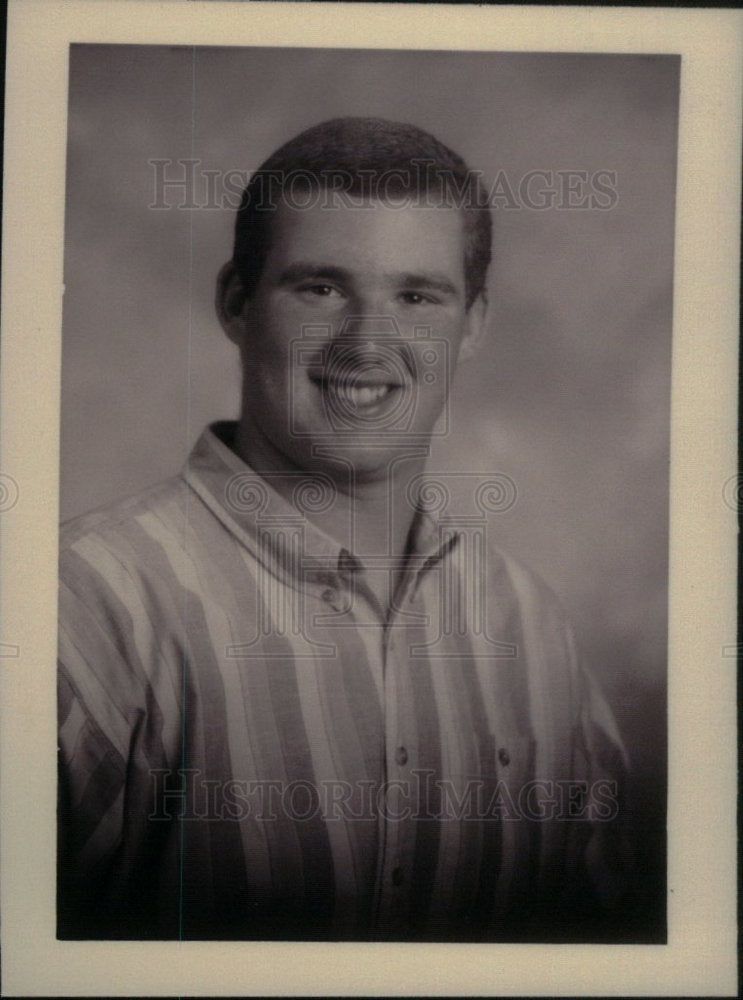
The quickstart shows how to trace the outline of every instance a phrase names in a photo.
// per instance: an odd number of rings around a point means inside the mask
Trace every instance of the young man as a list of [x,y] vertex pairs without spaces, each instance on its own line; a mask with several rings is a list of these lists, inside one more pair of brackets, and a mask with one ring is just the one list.
[[441,940],[551,940],[589,936],[599,913],[617,902],[625,874],[620,791],[625,757],[609,710],[575,657],[571,634],[555,599],[539,581],[487,543],[487,515],[495,484],[486,477],[460,477],[473,502],[460,520],[449,508],[447,483],[424,478],[432,433],[449,428],[448,395],[456,362],[472,355],[486,331],[485,277],[490,255],[490,215],[479,181],[458,156],[418,128],[372,119],[341,119],[315,126],[280,148],[251,179],[238,213],[233,258],[218,276],[217,307],[221,323],[240,351],[244,378],[240,418],[205,430],[180,476],[126,502],[79,519],[64,529],[60,577],[60,832],[59,935],[65,937]]

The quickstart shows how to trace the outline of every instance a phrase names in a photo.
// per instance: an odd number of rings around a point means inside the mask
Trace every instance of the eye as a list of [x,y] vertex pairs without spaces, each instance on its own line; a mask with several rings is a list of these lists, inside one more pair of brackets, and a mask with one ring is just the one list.
[[435,301],[433,298],[418,291],[406,291],[401,293],[401,298],[406,304],[413,305],[430,304]]
[[317,297],[329,297],[338,296],[341,294],[338,289],[331,285],[323,283],[315,283],[313,284],[300,286],[299,291],[304,292]]

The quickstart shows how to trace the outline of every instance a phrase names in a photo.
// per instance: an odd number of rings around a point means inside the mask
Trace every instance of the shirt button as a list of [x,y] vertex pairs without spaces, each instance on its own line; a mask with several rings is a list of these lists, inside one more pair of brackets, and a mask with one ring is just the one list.
[[395,867],[392,872],[392,884],[395,886],[399,886],[403,883],[404,877],[404,872],[402,867]]
[[407,763],[408,759],[408,754],[406,748],[401,746],[396,749],[395,754],[395,760],[398,766],[403,766]]
[[505,748],[501,748],[498,752],[498,759],[501,765],[505,767],[510,763],[510,756],[508,752]]

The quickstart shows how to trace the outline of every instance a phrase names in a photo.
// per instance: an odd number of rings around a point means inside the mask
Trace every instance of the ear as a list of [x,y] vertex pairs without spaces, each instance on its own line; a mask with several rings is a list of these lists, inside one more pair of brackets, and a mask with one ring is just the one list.
[[243,285],[232,261],[228,261],[220,270],[217,280],[215,300],[215,307],[220,324],[230,340],[239,345],[242,343],[244,328],[244,309],[246,297]]
[[484,289],[477,297],[468,310],[465,319],[465,328],[458,355],[458,363],[470,360],[477,352],[485,337],[487,330],[488,308],[487,294]]

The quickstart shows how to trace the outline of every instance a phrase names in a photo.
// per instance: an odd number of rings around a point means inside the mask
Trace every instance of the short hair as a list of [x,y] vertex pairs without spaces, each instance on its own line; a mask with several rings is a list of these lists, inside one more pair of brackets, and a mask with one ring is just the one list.
[[462,158],[430,134],[413,125],[374,118],[352,117],[334,119],[315,125],[289,140],[268,158],[252,176],[242,195],[236,219],[233,262],[248,298],[256,291],[270,248],[270,220],[282,198],[298,188],[372,197],[426,197],[424,204],[431,205],[430,196],[436,196],[438,205],[454,205],[462,210],[465,229],[465,293],[467,309],[483,291],[491,255],[492,223],[487,198],[478,173],[470,170]]

